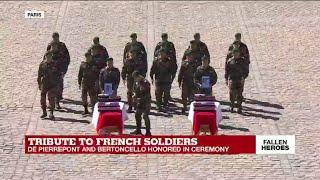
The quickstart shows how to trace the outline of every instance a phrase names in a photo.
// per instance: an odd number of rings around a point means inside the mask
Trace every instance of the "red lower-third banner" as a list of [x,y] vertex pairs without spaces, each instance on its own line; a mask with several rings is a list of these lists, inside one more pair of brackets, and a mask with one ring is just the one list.
[[[71,136],[49,135],[25,135],[25,153],[30,154],[140,154],[220,154],[256,154],[258,151],[261,154],[268,154],[268,150],[272,154],[276,154],[275,151],[285,151],[292,150],[292,136],[289,137],[289,146],[283,143],[288,143],[287,139],[280,138],[281,141],[277,142],[280,137],[267,136],[259,137],[254,135],[242,136],[161,136],[80,136]],[[259,143],[255,142],[259,139]],[[260,147],[256,147],[258,143]]]

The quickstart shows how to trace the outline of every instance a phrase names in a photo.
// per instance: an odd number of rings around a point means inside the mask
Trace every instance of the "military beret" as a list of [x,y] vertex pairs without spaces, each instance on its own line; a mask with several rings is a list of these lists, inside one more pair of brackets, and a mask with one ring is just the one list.
[[194,37],[200,37],[200,33],[196,33],[195,32]]
[[168,34],[166,33],[162,33],[161,37],[168,37]]
[[138,76],[143,77],[140,73],[139,71],[135,71],[132,73],[132,77],[135,78],[140,77]]
[[85,57],[90,57],[91,55],[91,53],[90,52],[86,52],[85,55]]
[[93,41],[99,41],[99,37],[95,37],[94,36]]
[[136,33],[132,33],[130,36],[130,38],[137,38],[137,34]]
[[107,61],[113,61],[113,57],[112,59],[111,57],[106,60]]
[[235,37],[241,37],[241,33],[237,33],[236,32]]
[[209,60],[209,57],[205,55],[203,56],[202,56],[201,60],[204,61],[205,60]]
[[190,50],[186,50],[184,54],[187,56],[190,56],[192,53],[192,51]]
[[53,39],[55,37],[59,37],[59,33],[58,32],[54,32],[52,35]]

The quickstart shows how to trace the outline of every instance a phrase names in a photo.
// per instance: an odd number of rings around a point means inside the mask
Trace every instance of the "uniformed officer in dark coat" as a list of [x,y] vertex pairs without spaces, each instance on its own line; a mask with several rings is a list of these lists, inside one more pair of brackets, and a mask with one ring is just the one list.
[[85,55],[86,59],[87,60],[83,62],[82,61],[79,69],[78,78],[79,90],[81,87],[82,95],[81,95],[83,106],[84,106],[84,110],[83,114],[87,114],[89,113],[88,108],[88,103],[87,96],[89,95],[92,108],[94,106],[97,100],[97,91],[96,86],[95,84],[98,78],[99,74],[99,69],[93,61],[92,56],[88,51]]
[[113,58],[109,58],[107,61],[107,66],[103,69],[101,71],[99,77],[99,85],[101,92],[107,93],[105,92],[104,91],[104,86],[107,82],[108,83],[112,84],[112,95],[110,96],[114,97],[117,96],[117,91],[120,81],[120,72],[118,68],[114,67],[113,62]]
[[209,57],[205,56],[203,56],[202,59],[202,66],[199,66],[195,72],[194,81],[198,88],[198,93],[212,96],[212,86],[216,84],[217,80],[217,74],[214,68],[209,65]]
[[133,75],[132,75],[135,81],[134,87],[134,91],[136,102],[136,113],[135,111],[136,126],[137,126],[135,131],[130,134],[134,134],[139,135],[141,134],[141,124],[142,116],[145,122],[146,131],[145,135],[147,136],[151,136],[149,115],[151,107],[151,99],[150,88],[150,84],[138,71],[134,71]]
[[190,50],[185,52],[186,59],[182,61],[178,76],[178,80],[179,88],[183,89],[182,90],[182,94],[181,95],[183,107],[182,110],[182,114],[185,114],[185,112],[187,109],[188,102],[191,102],[193,98],[194,94],[194,74],[196,70],[196,61],[197,60],[193,59],[192,53]]
[[49,117],[50,119],[54,119],[53,110],[54,112],[55,104],[55,99],[57,95],[57,91],[59,83],[59,80],[61,73],[60,67],[58,65],[53,59],[52,57],[53,55],[52,51],[47,51],[44,57],[44,60],[40,63],[38,72],[38,76],[37,80],[39,88],[41,92],[41,98],[40,102],[43,113],[40,118],[43,118],[47,116],[46,105],[46,96],[48,96],[49,103],[50,107],[50,113]]
[[56,32],[55,31],[52,35],[52,41],[48,44],[47,49],[47,51],[51,50],[54,54],[54,60],[58,60],[60,61],[59,63],[61,67],[61,74],[59,77],[59,82],[57,91],[56,104],[58,109],[60,109],[59,101],[63,99],[64,79],[65,74],[67,73],[68,67],[70,63],[70,57],[69,52],[65,44],[59,40],[59,34]]
[[225,70],[225,74],[226,84],[228,85],[231,104],[231,112],[233,112],[233,108],[235,107],[235,101],[237,101],[238,114],[242,112],[242,105],[243,97],[242,92],[243,94],[244,80],[248,74],[245,61],[243,57],[241,57],[240,53],[240,49],[234,47],[233,52],[233,57],[228,60],[226,64]]
[[153,62],[150,72],[150,76],[152,80],[152,84],[153,83],[155,79],[155,84],[156,90],[155,88],[156,103],[159,111],[163,110],[162,107],[166,108],[168,104],[170,93],[170,88],[173,80],[176,73],[177,67],[176,69],[176,64],[173,62],[168,58],[166,50],[162,47],[159,51],[159,57],[155,60]]

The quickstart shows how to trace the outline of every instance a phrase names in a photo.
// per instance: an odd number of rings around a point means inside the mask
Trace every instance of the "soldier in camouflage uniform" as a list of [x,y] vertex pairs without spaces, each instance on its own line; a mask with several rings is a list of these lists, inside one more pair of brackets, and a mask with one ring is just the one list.
[[159,111],[163,110],[162,109],[162,104],[165,108],[167,107],[170,93],[170,87],[176,73],[177,67],[176,69],[176,64],[171,61],[170,60],[167,56],[167,51],[166,53],[165,49],[161,48],[159,51],[159,57],[155,60],[153,62],[150,72],[150,76],[152,80],[152,84],[155,78],[155,82],[156,90],[155,89],[156,103]]
[[[161,35],[162,41],[157,44],[155,48],[154,55],[154,59],[157,59],[159,55],[159,51],[162,47],[163,48],[168,52],[168,57],[175,65],[177,68],[176,52],[174,44],[172,42],[168,41],[168,34],[166,33],[164,33]],[[170,92],[169,94],[169,99],[171,99],[171,97]],[[170,87],[169,93],[171,90],[172,85]],[[174,76],[175,78],[175,75]]]
[[226,59],[226,64],[228,60],[229,59],[233,57],[233,49],[239,49],[240,53],[240,57],[242,57],[245,61],[246,66],[247,70],[248,71],[249,71],[250,57],[249,51],[247,47],[247,45],[242,42],[241,41],[241,33],[236,33],[235,36],[235,41],[229,46],[228,53]]
[[208,57],[209,57],[209,61],[210,59],[210,54],[209,52],[206,44],[200,40],[200,33],[195,33],[194,35],[194,39],[195,41],[198,45],[199,49],[203,54],[204,55]]
[[107,67],[106,67],[100,71],[99,79],[99,83],[100,91],[103,92],[104,88],[104,84],[107,83],[113,84],[112,85],[112,91],[113,91],[111,96],[113,97],[117,96],[117,91],[120,81],[120,72],[118,68],[114,67],[113,62],[113,58],[109,58],[107,61]]
[[150,84],[138,71],[134,71],[133,75],[132,75],[135,81],[134,86],[134,91],[136,102],[136,113],[135,111],[136,126],[137,126],[135,131],[130,134],[134,134],[139,135],[141,134],[141,125],[142,115],[145,122],[146,132],[145,136],[151,136],[149,115],[151,107],[151,99],[150,88]]
[[49,117],[50,119],[54,119],[53,110],[54,112],[55,104],[55,99],[57,95],[57,91],[59,83],[59,79],[61,72],[60,68],[54,60],[53,62],[53,57],[52,59],[53,54],[51,51],[47,51],[44,57],[44,60],[40,63],[38,72],[38,76],[37,80],[39,88],[41,92],[41,100],[40,100],[42,111],[43,109],[43,115],[42,113],[41,118],[43,118],[47,116],[46,105],[46,97],[48,94],[48,98],[50,107],[50,113]]
[[[199,66],[196,71],[194,77],[195,75],[194,80],[195,83],[198,87],[198,93],[207,95],[212,96],[212,86],[216,84],[217,80],[217,73],[216,73],[214,68],[209,65],[209,57],[205,56],[203,56],[202,59],[202,66]],[[207,80],[204,79],[209,79],[209,83],[206,85],[209,85],[209,87],[203,87],[203,85],[207,83],[202,82]]]
[[136,49],[131,49],[127,56],[125,57],[127,57],[124,62],[122,69],[121,74],[124,84],[128,85],[127,86],[127,97],[129,108],[128,107],[128,112],[132,112],[132,108],[134,107],[133,90],[134,80],[132,76],[133,71],[137,71],[144,76],[146,75],[147,69],[145,62],[138,56],[138,53]]
[[108,51],[107,50],[104,46],[100,44],[99,37],[94,37],[93,41],[93,45],[88,49],[88,53],[90,53],[92,55],[93,63],[95,63],[98,68],[101,69],[105,67],[106,66],[106,62],[109,57]]
[[81,95],[84,108],[84,112],[83,113],[84,115],[89,113],[88,108],[88,102],[87,97],[89,93],[89,95],[92,108],[95,104],[97,100],[97,94],[95,84],[96,80],[97,81],[99,74],[99,70],[97,66],[93,63],[92,56],[88,51],[85,55],[86,59],[86,61],[81,63],[79,70],[78,77],[78,81],[79,87],[82,91],[82,95]]
[[[140,59],[141,58],[146,65],[146,67],[148,67],[147,60],[147,53],[144,46],[142,42],[137,41],[137,34],[135,33],[130,34],[131,42],[128,42],[125,46],[123,56],[123,64],[126,59],[128,54],[128,53],[131,49],[135,49],[137,52],[137,57],[138,55]],[[143,74],[145,78],[145,76],[147,74]]]
[[243,57],[241,57],[240,49],[234,47],[233,52],[233,57],[228,60],[226,64],[225,70],[225,74],[226,84],[228,85],[231,104],[231,112],[233,112],[233,108],[235,107],[235,101],[237,101],[238,114],[242,112],[242,108],[243,94],[242,96],[244,84],[244,79],[247,77],[248,73],[246,66],[247,65]]
[[168,53],[168,59],[169,57],[172,61],[176,62],[176,52],[174,44],[172,42],[168,41],[168,34],[166,33],[164,33],[161,35],[162,41],[157,44],[155,48],[154,55],[154,59],[156,59],[158,57],[160,48],[165,48]]
[[193,56],[193,60],[194,59],[196,63],[196,67],[201,66],[202,62],[201,58],[205,55],[204,54],[202,51],[201,52],[198,44],[195,40],[191,40],[193,41],[190,41],[190,45],[186,51],[185,52],[183,56],[182,60],[185,60],[186,59],[186,55],[185,55],[187,51],[190,51],[191,52],[191,56]]
[[193,98],[194,92],[194,74],[197,67],[196,66],[196,62],[192,55],[192,53],[189,49],[189,51],[186,51],[184,55],[185,55],[186,59],[182,61],[178,76],[178,80],[179,88],[182,88],[182,95],[181,93],[183,107],[182,110],[182,114],[185,114],[185,110],[186,112],[188,102],[191,102]]
[[61,67],[61,75],[59,78],[59,86],[58,84],[56,103],[58,109],[60,109],[59,101],[63,99],[64,79],[65,74],[67,73],[68,67],[70,63],[70,57],[69,52],[65,44],[59,40],[59,34],[56,32],[55,31],[52,35],[53,40],[49,43],[47,47],[47,51],[51,50],[54,54],[54,60],[58,60],[60,61],[59,63]]

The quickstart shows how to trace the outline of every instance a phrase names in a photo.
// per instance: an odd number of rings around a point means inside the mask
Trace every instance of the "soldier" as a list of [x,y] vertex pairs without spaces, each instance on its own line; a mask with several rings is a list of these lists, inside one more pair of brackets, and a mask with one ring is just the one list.
[[194,94],[194,75],[196,68],[196,62],[193,57],[192,54],[192,52],[190,50],[185,52],[186,59],[182,61],[180,69],[178,76],[178,81],[180,90],[182,87],[182,95],[181,93],[183,107],[182,110],[182,114],[185,114],[185,112],[187,108],[188,101],[191,102]]
[[185,54],[187,51],[191,51],[191,57],[192,55],[194,60],[195,60],[197,68],[199,66],[201,66],[202,62],[201,58],[205,55],[204,54],[202,51],[200,51],[198,44],[195,40],[191,40],[193,41],[190,41],[190,45],[187,50],[186,50],[183,56],[182,60],[185,60],[186,59],[186,55]]
[[[148,67],[147,62],[147,53],[144,46],[142,42],[137,41],[137,34],[135,33],[130,34],[131,42],[128,42],[125,46],[123,56],[123,64],[125,60],[128,53],[131,49],[136,49],[138,57],[139,56],[143,60],[146,65],[146,67]],[[144,74],[143,74],[144,76],[146,75]]]
[[168,104],[168,103],[170,92],[170,87],[176,73],[176,69],[177,69],[172,61],[170,61],[165,50],[166,49],[161,48],[159,51],[159,57],[154,61],[153,62],[150,72],[150,76],[152,80],[152,85],[154,81],[154,75],[155,77],[155,81],[156,91],[155,89],[156,103],[159,111],[163,110],[162,109],[162,104],[165,108]]
[[123,80],[123,83],[127,85],[127,97],[129,108],[128,107],[128,112],[132,112],[132,108],[134,107],[133,92],[134,78],[133,80],[132,73],[135,71],[137,71],[144,76],[145,76],[147,67],[146,68],[146,64],[143,61],[137,54],[138,54],[136,49],[131,49],[127,56],[125,57],[127,57],[124,62],[122,69],[121,75]]
[[49,117],[50,119],[54,119],[53,110],[54,112],[55,104],[55,100],[57,93],[58,84],[61,71],[58,66],[56,62],[54,62],[52,57],[53,55],[52,51],[47,51],[44,57],[44,60],[40,63],[38,72],[38,76],[37,80],[39,88],[41,92],[41,101],[40,99],[41,106],[43,113],[40,118],[43,118],[47,116],[46,105],[46,97],[48,94],[48,98],[50,106],[50,113]]
[[[105,83],[109,83],[112,84],[112,95],[110,96],[114,97],[117,96],[117,91],[120,81],[120,72],[118,68],[114,67],[113,62],[113,58],[109,58],[107,62],[107,67],[106,67],[100,71],[99,80],[99,84],[101,92],[103,92]],[[105,91],[104,93],[106,93]]]
[[92,55],[93,61],[97,66],[100,69],[104,68],[106,65],[106,61],[109,57],[107,49],[102,45],[100,44],[99,37],[94,37],[93,41],[93,45],[88,49],[88,52]]
[[228,85],[231,104],[231,112],[233,112],[233,109],[235,105],[235,101],[237,101],[238,114],[242,112],[242,107],[243,95],[242,95],[244,84],[244,80],[248,74],[245,61],[243,57],[241,57],[240,49],[234,47],[233,52],[233,58],[229,59],[226,64],[225,70],[225,74],[226,84]]
[[166,33],[164,33],[161,35],[162,41],[157,44],[155,48],[154,55],[154,59],[156,59],[158,57],[160,48],[165,48],[168,53],[168,58],[169,58],[175,62],[176,62],[176,52],[174,44],[172,42],[168,41],[168,34]]
[[[159,55],[159,52],[160,48],[164,48],[168,53],[168,57],[172,62],[177,69],[177,67],[176,52],[174,44],[172,42],[168,41],[168,34],[166,33],[162,33],[161,37],[162,39],[162,41],[157,44],[154,53],[154,59],[157,59]],[[171,87],[170,85],[169,93],[169,97],[170,101],[172,99],[170,93],[172,85]],[[178,69],[174,70],[177,71],[177,70]],[[174,76],[175,78],[175,73]]]
[[246,67],[249,72],[250,56],[249,51],[247,47],[247,45],[242,42],[241,41],[241,33],[236,33],[235,36],[235,41],[229,46],[228,53],[226,59],[226,64],[228,60],[228,59],[232,58],[233,53],[233,49],[237,48],[238,49],[240,50],[240,57],[243,57],[247,65]]
[[194,80],[195,83],[198,87],[198,93],[204,94],[212,96],[212,86],[216,84],[217,80],[217,75],[214,68],[209,65],[209,57],[205,56],[203,56],[202,59],[202,66],[199,66],[196,71],[194,77],[195,75]]
[[54,39],[49,43],[47,47],[47,51],[51,50],[55,55],[53,56],[57,57],[54,59],[60,59],[58,60],[62,62],[58,62],[61,63],[61,73],[62,73],[59,79],[59,83],[57,91],[58,94],[57,95],[56,102],[57,100],[57,108],[60,109],[59,101],[63,99],[64,80],[64,77],[67,72],[69,64],[70,64],[70,57],[69,52],[65,44],[59,40],[59,34],[56,32],[55,31],[52,35],[52,39]]
[[82,95],[81,95],[84,108],[84,110],[83,115],[88,114],[89,114],[88,107],[88,103],[87,99],[88,93],[90,98],[91,105],[93,108],[97,100],[97,90],[96,92],[95,82],[97,81],[99,74],[99,70],[97,66],[93,63],[92,56],[88,51],[85,55],[86,59],[86,61],[81,63],[79,70],[78,77],[78,81],[79,87],[82,91]]
[[142,119],[141,117],[142,115],[145,122],[146,131],[145,135],[147,136],[151,136],[150,125],[150,120],[148,114],[149,116],[151,105],[150,84],[138,71],[134,71],[133,75],[132,75],[135,81],[134,88],[135,97],[136,101],[136,113],[135,111],[136,126],[137,126],[135,131],[130,134],[142,135],[141,134],[141,121]]
[[198,45],[199,49],[205,56],[209,57],[209,61],[210,59],[210,54],[209,52],[206,44],[200,40],[200,33],[195,33],[194,35],[194,39],[195,41]]

